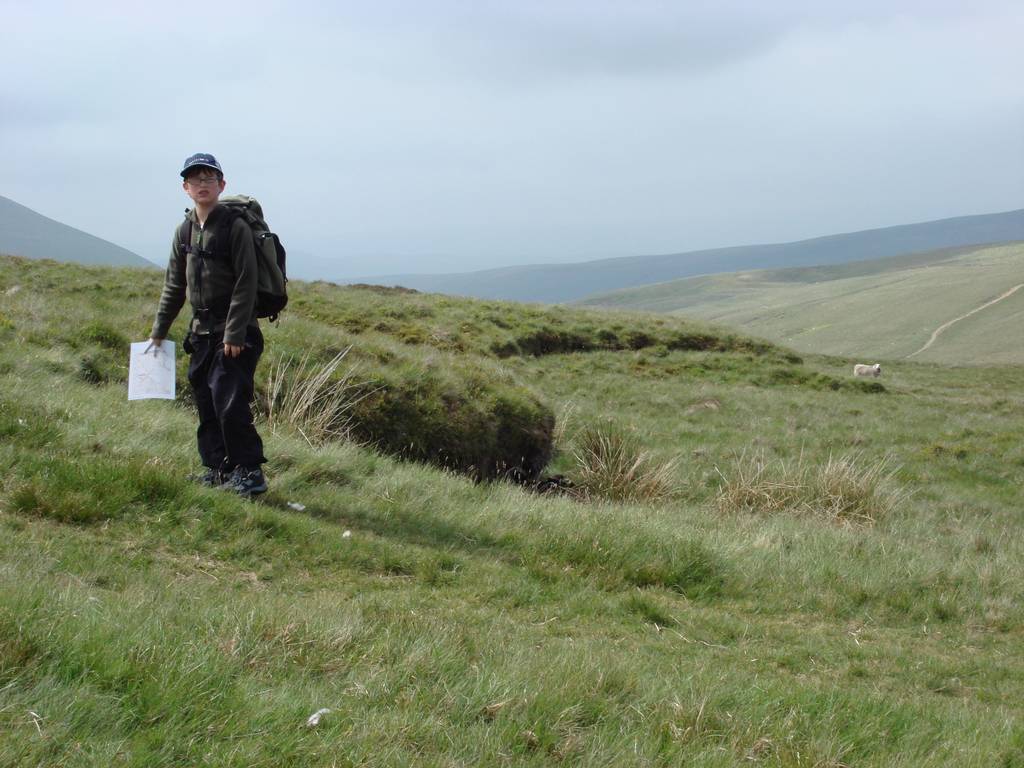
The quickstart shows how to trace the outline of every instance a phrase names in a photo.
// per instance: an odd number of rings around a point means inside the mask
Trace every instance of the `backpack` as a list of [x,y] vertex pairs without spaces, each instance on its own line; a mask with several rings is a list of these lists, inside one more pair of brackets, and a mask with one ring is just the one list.
[[[219,203],[229,215],[222,217],[228,229],[236,218],[242,216],[252,231],[258,264],[258,284],[255,311],[256,317],[267,318],[272,322],[276,321],[279,314],[287,305],[286,252],[277,235],[270,231],[260,204],[255,198],[244,195],[231,195],[220,198]],[[181,229],[181,242],[185,253],[191,248],[192,222],[186,211],[186,223]]]

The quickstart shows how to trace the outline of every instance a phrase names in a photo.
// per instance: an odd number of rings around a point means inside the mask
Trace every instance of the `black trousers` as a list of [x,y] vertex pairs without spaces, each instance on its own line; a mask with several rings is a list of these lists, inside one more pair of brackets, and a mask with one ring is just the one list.
[[199,415],[197,435],[198,449],[203,465],[216,469],[230,470],[237,466],[254,467],[265,462],[262,441],[253,424],[253,417],[250,405],[254,394],[254,372],[264,346],[263,336],[258,327],[249,327],[247,331],[246,340],[241,354],[233,359],[224,354],[222,334],[199,335],[190,333],[188,344],[191,357],[188,373]]

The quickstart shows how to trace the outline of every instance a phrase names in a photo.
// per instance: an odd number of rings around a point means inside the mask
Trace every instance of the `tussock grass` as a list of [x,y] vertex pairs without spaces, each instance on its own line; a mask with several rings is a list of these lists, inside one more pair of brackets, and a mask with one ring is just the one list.
[[338,377],[337,372],[352,347],[347,347],[329,360],[319,364],[312,360],[308,352],[297,362],[292,356],[281,356],[270,364],[260,409],[272,430],[294,429],[312,446],[321,445],[328,440],[346,438],[350,429],[352,407],[368,393],[361,393],[354,381],[356,366],[350,367]]
[[898,484],[896,477],[898,468],[891,468],[888,460],[868,461],[862,455],[839,457],[829,456],[827,461],[814,476],[815,482],[814,486],[816,506],[819,513],[830,519],[859,521],[871,523],[888,518],[909,495],[909,491]]
[[727,475],[716,466],[716,470],[722,481],[715,501],[719,511],[736,511],[769,513],[790,509],[797,504],[802,490],[800,480],[795,477],[786,463],[780,460],[777,467],[772,466],[762,450],[748,454],[745,452],[734,462]]
[[573,454],[576,464],[573,479],[578,493],[586,498],[596,497],[614,501],[658,503],[671,498],[677,489],[675,478],[677,459],[660,460],[651,452],[643,448],[636,436],[616,428],[588,428],[577,437],[578,445]]
[[859,454],[837,457],[830,454],[825,464],[815,465],[801,455],[793,461],[768,459],[763,450],[740,454],[727,474],[716,468],[721,481],[714,505],[722,512],[752,512],[766,514],[782,512],[796,512],[835,522],[872,524],[888,517],[907,497],[909,492],[895,481],[896,469],[891,469],[887,458],[872,461]]

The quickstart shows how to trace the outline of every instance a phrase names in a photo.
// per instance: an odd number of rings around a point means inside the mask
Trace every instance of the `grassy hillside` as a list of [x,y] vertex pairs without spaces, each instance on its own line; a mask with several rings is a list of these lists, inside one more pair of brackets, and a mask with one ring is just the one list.
[[949,326],[926,351],[917,354],[935,330],[997,298],[1024,282],[1024,243],[973,249],[946,250],[830,267],[745,272],[707,276],[592,297],[580,304],[679,314],[718,322],[783,343],[800,351],[876,359],[901,359],[913,354],[915,359],[949,363],[1024,363],[1024,339],[1018,331],[1024,318],[1024,296],[1020,291]]
[[[271,492],[256,503],[192,485],[194,416],[187,401],[126,403],[123,342],[146,335],[161,275],[3,258],[0,288],[0,766],[542,766],[1024,766],[1024,661],[1019,653],[1024,601],[1019,487],[1024,479],[1024,412],[1018,368],[956,369],[916,361],[892,367],[882,384],[849,381],[846,358],[801,359],[781,348],[672,317],[544,308],[293,282],[294,304],[279,327],[269,327],[260,390],[279,355],[327,360],[352,344],[353,380],[409,391],[409,371],[448,385],[421,392],[425,409],[437,398],[458,409],[464,395],[502,385],[556,413],[550,472],[576,480],[572,495],[543,495],[507,482],[478,483],[463,474],[342,439],[308,440],[288,422],[265,423]],[[651,501],[608,499],[653,475],[668,479]],[[315,728],[304,724],[320,708],[330,708]],[[636,461],[614,472],[617,452]]]
[[8,198],[0,196],[0,253],[14,254],[30,258],[47,258],[67,262],[86,264],[120,266],[153,267],[151,263],[127,249],[42,215]]
[[788,243],[760,244],[668,254],[636,256],[563,264],[526,265],[455,274],[394,275],[375,278],[372,282],[481,298],[547,302],[572,302],[592,295],[695,276],[754,269],[843,264],[962,246],[1024,240],[1024,213],[1023,209],[1001,213],[961,217],[833,235]]

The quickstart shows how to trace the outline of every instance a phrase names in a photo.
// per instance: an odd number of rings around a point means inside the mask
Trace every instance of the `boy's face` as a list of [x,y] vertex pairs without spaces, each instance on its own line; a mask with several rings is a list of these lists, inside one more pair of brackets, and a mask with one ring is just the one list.
[[183,188],[196,205],[209,205],[216,202],[225,187],[225,182],[213,168],[199,166],[189,172],[184,181]]

